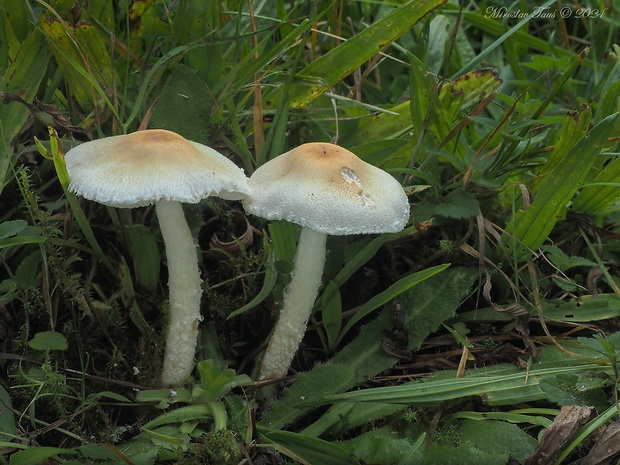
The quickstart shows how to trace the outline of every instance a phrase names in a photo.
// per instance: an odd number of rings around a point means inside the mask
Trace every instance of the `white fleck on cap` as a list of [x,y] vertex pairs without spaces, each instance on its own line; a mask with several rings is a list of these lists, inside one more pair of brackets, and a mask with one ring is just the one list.
[[258,168],[250,178],[249,183],[254,195],[244,200],[244,206],[247,212],[270,220],[285,220],[330,235],[346,235],[394,232],[402,230],[408,221],[410,208],[407,197],[400,183],[388,173],[363,161],[348,150],[330,143],[307,143],[273,159]]
[[109,137],[85,143],[71,149],[65,155],[66,166],[71,180],[69,190],[89,199],[110,206],[130,208],[149,205],[161,199],[188,203],[197,203],[202,199],[213,195],[229,200],[239,200],[249,195],[250,191],[244,171],[217,151],[207,146],[190,141],[171,131],[153,129],[140,131],[125,135]]

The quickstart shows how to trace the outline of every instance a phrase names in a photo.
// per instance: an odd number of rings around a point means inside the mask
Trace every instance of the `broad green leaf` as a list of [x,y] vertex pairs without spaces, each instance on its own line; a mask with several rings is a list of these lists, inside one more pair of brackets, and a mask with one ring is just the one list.
[[376,135],[371,135],[366,143],[356,146],[351,149],[357,156],[363,160],[388,172],[393,169],[398,168],[402,169],[407,167],[411,158],[411,153],[415,150],[415,146],[417,141],[412,138],[404,139],[384,139],[379,137],[374,140]]
[[184,63],[197,72],[207,83],[214,84],[221,78],[223,55],[219,40],[220,36],[219,18],[220,12],[220,2],[198,2],[190,0],[181,0],[177,6],[173,27],[180,43],[187,43],[199,39],[203,41],[208,41],[205,47],[191,49],[184,55]]
[[323,324],[327,335],[329,350],[333,350],[336,346],[337,339],[342,325],[342,305],[341,298],[338,286],[331,280],[326,286],[321,297],[321,315]]
[[616,294],[600,294],[595,296],[588,295],[568,300],[546,300],[541,303],[541,308],[544,318],[553,321],[558,321],[580,323],[584,323],[606,319],[615,318],[620,316],[620,300]]
[[469,294],[473,283],[478,274],[471,269],[465,268],[451,268],[418,284],[400,297],[400,302],[409,330],[409,338],[408,345],[410,349],[418,349],[424,340],[444,322],[455,315],[456,310]]
[[460,219],[473,217],[478,214],[480,210],[480,206],[475,196],[468,192],[458,189],[451,192],[445,197],[442,200],[442,202],[434,206],[433,210],[436,215],[442,216],[448,218],[455,218]]
[[[434,432],[432,444],[425,446],[426,433],[423,427],[413,424],[404,431],[392,431],[387,427],[371,430],[341,444],[367,463],[380,463],[384,465],[414,465],[418,464],[433,465],[505,465],[511,457],[522,463],[533,451],[537,443],[536,439],[515,425],[502,421],[488,420],[481,422],[466,419],[462,421],[454,421],[446,425],[439,425]],[[416,442],[410,442],[409,438],[416,438]]]
[[595,216],[599,214],[608,207],[612,205],[620,199],[620,157],[616,156],[602,169],[590,183],[584,184],[583,188],[576,196],[572,204],[572,208],[576,211]]
[[292,458],[305,465],[359,465],[358,461],[341,447],[333,443],[329,442],[313,437],[286,431],[272,431],[259,427],[259,432],[260,436],[280,452]]
[[74,450],[56,447],[40,446],[38,447],[33,447],[13,453],[10,458],[9,465],[39,465],[48,459],[58,457],[58,455],[75,455],[78,453]]
[[343,447],[360,459],[364,460],[364,463],[379,463],[384,465],[393,464],[413,464],[412,459],[416,451],[424,446],[422,440],[427,436],[423,433],[416,441],[412,442],[409,437],[394,431],[387,427],[382,427],[360,434],[352,440],[342,443]]
[[165,129],[176,132],[188,139],[203,144],[209,145],[210,141],[209,121],[212,98],[203,80],[194,70],[184,65],[179,64],[173,68],[158,98],[148,127]]
[[189,389],[184,388],[172,390],[168,388],[169,389],[150,389],[137,392],[135,398],[137,402],[152,402],[157,403],[157,408],[167,408],[170,404],[179,403],[190,403],[192,399],[192,394]]
[[[444,107],[442,100],[436,95],[435,88],[435,80],[431,78],[425,65],[414,55],[410,53],[408,55],[411,66],[410,75],[410,87],[411,91],[410,102],[410,109],[412,120],[412,139],[417,142],[425,129],[436,138],[433,142],[426,134],[422,141],[428,144],[428,148],[435,148],[438,141],[443,141],[448,135],[452,129],[452,119]],[[461,150],[460,146],[457,146],[457,150]]]
[[123,403],[130,404],[132,403],[128,398],[120,394],[110,391],[101,391],[94,393],[87,398],[91,401],[96,400],[101,398],[110,399]]
[[[409,30],[426,15],[445,2],[445,0],[433,0],[425,2],[410,1],[395,9],[364,30],[311,63],[299,72],[300,75],[320,79],[320,83],[309,85],[293,84],[288,93],[291,97],[290,107],[295,108],[303,107],[323,93],[328,90]],[[279,100],[282,96],[282,88],[273,92],[266,102],[268,108],[276,107]]]
[[319,437],[325,433],[331,436],[337,436],[345,433],[350,430],[390,416],[408,407],[396,404],[388,404],[379,402],[375,403],[367,402],[363,403],[343,402],[339,402],[331,406],[328,411],[312,424],[305,428],[301,433]]
[[42,254],[40,249],[36,249],[21,260],[15,272],[14,279],[15,283],[23,290],[29,290],[35,288],[40,278],[40,274],[39,274],[42,258]]
[[480,101],[490,93],[494,93],[502,82],[498,75],[493,69],[482,69],[474,70],[462,75],[451,81],[444,83],[439,94],[439,98],[442,102],[444,107],[453,118],[457,116],[457,112],[472,106]]
[[449,264],[445,264],[429,268],[412,274],[401,279],[379,294],[375,296],[361,306],[355,314],[347,323],[343,329],[336,343],[340,343],[349,330],[359,321],[376,309],[394,299],[412,287],[441,272],[448,268]]
[[446,437],[442,438],[441,426],[435,433],[433,442],[427,449],[420,449],[421,454],[415,457],[411,464],[422,463],[429,465],[504,465],[510,462],[511,458],[518,463],[524,463],[534,450],[538,442],[537,440],[517,425],[501,421],[491,420],[486,421],[464,420],[459,422],[455,432],[447,431]]
[[24,230],[28,225],[27,221],[21,220],[11,220],[0,223],[0,239],[3,239],[14,236],[18,234]]
[[[610,364],[601,363],[602,357],[594,358],[590,360],[573,358],[554,347],[546,347],[540,353],[548,356],[532,364],[531,369],[527,370],[518,368],[512,365],[504,364],[468,370],[463,377],[457,378],[454,370],[439,372],[432,378],[396,386],[372,388],[328,396],[319,401],[306,402],[303,408],[329,404],[336,402],[377,402],[424,406],[435,406],[444,401],[472,396],[482,396],[488,404],[493,406],[508,405],[539,400],[545,397],[539,385],[540,379],[545,376],[574,373],[595,372],[614,373]],[[575,351],[580,349],[571,346],[570,350]]]
[[444,60],[445,53],[449,50],[448,44],[451,39],[450,31],[452,25],[450,19],[446,16],[442,14],[435,14],[428,25],[428,39],[426,63],[429,71],[435,75],[441,75],[441,70]]
[[[583,381],[585,375],[570,373],[543,377],[540,381],[540,387],[547,397],[548,400],[560,406],[571,406],[575,405],[584,406],[594,406],[600,411],[604,410],[608,405],[606,393],[598,386],[591,388]],[[604,373],[598,372],[592,374],[595,376],[603,376],[605,380],[610,380],[610,377]]]
[[514,412],[499,412],[491,411],[487,412],[469,411],[459,411],[450,416],[451,418],[468,419],[480,421],[499,420],[511,423],[523,423],[545,427],[550,426],[553,422],[547,417],[540,415],[530,415]]
[[206,360],[199,363],[197,367],[201,382],[199,388],[196,392],[197,401],[202,402],[215,401],[221,399],[235,384],[235,371],[229,368],[225,369],[220,362],[216,362],[212,360]]
[[304,402],[320,399],[327,395],[340,392],[350,385],[355,373],[352,367],[336,363],[317,364],[310,372],[299,374],[295,383],[289,387],[285,388],[281,397],[273,401],[269,411],[265,412],[260,424],[269,429],[280,429],[293,422],[300,414],[300,410],[292,406],[303,406]]
[[[409,105],[413,130],[413,138],[417,140],[425,126],[430,108],[434,112],[436,107],[432,107],[434,96],[434,83],[425,66],[415,55],[409,53],[408,55],[411,67],[410,74],[410,85],[411,93]],[[436,131],[432,131],[437,135]]]
[[546,252],[547,252],[547,258],[560,270],[565,271],[571,268],[583,266],[589,267],[596,266],[596,262],[579,256],[569,256],[559,248],[553,245],[544,245],[540,248]]
[[9,435],[16,435],[16,428],[15,417],[12,408],[11,398],[8,392],[0,385],[0,440],[10,440],[9,436],[3,436],[3,432]]
[[77,449],[83,457],[90,459],[106,460],[107,461],[113,460],[118,457],[114,453],[112,449],[103,445],[99,445],[91,443],[87,443],[78,447]]
[[534,181],[530,189],[532,195],[536,196],[538,190],[540,185],[545,182],[549,174],[551,174],[558,164],[569,155],[577,142],[586,135],[589,129],[592,115],[591,107],[583,106],[580,110],[573,112],[568,112],[563,120],[553,149],[546,162],[538,171],[541,176],[538,180]]
[[166,425],[173,423],[179,423],[194,420],[204,419],[211,415],[211,410],[209,406],[205,404],[196,404],[178,408],[160,415],[143,426],[144,430],[151,430],[159,426]]
[[[7,237],[3,239],[0,239],[0,249],[3,249],[7,247],[13,247],[17,245],[30,244],[38,244],[45,241],[45,238],[42,236],[32,236],[27,234],[21,235],[11,237]],[[33,227],[31,231],[27,232],[36,232],[37,228]]]
[[[468,295],[477,272],[464,268],[451,268],[418,284],[400,296],[400,310],[408,327],[408,345],[410,349],[418,349],[424,340],[444,322],[455,314],[457,308]],[[394,366],[398,360],[395,356],[388,355],[383,349],[383,336],[394,331],[392,309],[386,309],[374,320],[363,327],[356,338],[344,347],[331,359],[331,363],[355,369],[355,376],[351,378],[350,383],[339,390],[347,389],[361,383]],[[371,406],[349,403],[346,407],[340,403],[332,406],[329,411],[304,430],[319,435],[328,429],[340,431],[359,426],[391,414],[399,408],[385,403],[376,403]],[[290,403],[298,409],[298,416],[307,410],[291,395],[288,408],[292,409]],[[304,376],[318,378],[321,374],[314,369]],[[441,287],[442,291],[437,293],[437,287]],[[290,389],[295,389],[296,383]]]
[[277,221],[269,224],[268,227],[269,233],[272,240],[275,253],[278,261],[281,261],[289,265],[291,270],[292,270],[296,249],[296,227],[291,223],[284,221]]
[[68,347],[68,343],[65,337],[60,333],[52,331],[44,331],[36,334],[28,343],[30,347],[36,350],[42,350],[46,351],[53,350],[66,350]]
[[618,118],[617,113],[606,118],[591,129],[586,136],[582,137],[546,177],[538,185],[535,198],[530,207],[525,211],[520,210],[506,227],[506,232],[502,238],[505,244],[513,244],[516,258],[520,261],[530,256],[530,250],[536,250],[542,245],[563,213],[567,204],[581,185],[594,161],[601,151],[614,128]]
[[[348,147],[355,146],[370,141],[394,139],[410,131],[412,127],[412,123],[410,106],[410,102],[404,102],[389,108],[389,112],[381,113],[377,115],[370,115],[351,127],[339,140],[339,144]],[[363,157],[367,160],[369,158]]]
[[128,244],[131,251],[137,283],[150,293],[155,293],[159,282],[160,268],[160,254],[158,245],[156,240],[149,228],[141,224],[136,224],[132,225],[127,225],[124,230],[128,240]]
[[[410,349],[418,349],[425,338],[434,331],[445,321],[453,316],[461,303],[468,295],[474,279],[477,275],[474,271],[464,268],[454,268],[443,271],[423,281],[400,295],[400,310],[408,327],[408,345]],[[393,330],[390,311],[386,309],[377,319],[363,327],[357,337],[338,352],[332,359],[332,363],[339,363],[352,367],[356,370],[355,385],[393,366],[396,361],[395,357],[387,355],[382,349],[381,337],[385,331]]]
[[[14,60],[20,45],[26,38],[32,29],[31,18],[28,4],[22,0],[3,0],[2,4],[3,8],[4,35],[12,37],[6,41],[9,47],[8,56],[11,61]],[[7,62],[3,62],[0,69],[6,69]]]

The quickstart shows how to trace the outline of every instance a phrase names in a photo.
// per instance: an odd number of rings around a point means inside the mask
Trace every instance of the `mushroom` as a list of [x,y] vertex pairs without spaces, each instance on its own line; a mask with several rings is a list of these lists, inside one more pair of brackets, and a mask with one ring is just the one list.
[[400,183],[388,173],[363,161],[348,150],[330,143],[307,143],[273,159],[257,169],[250,178],[249,184],[253,194],[242,201],[246,212],[271,220],[285,220],[302,226],[290,281],[284,293],[282,310],[262,361],[259,379],[280,378],[286,374],[302,339],[320,287],[325,255],[327,235],[346,235],[397,232],[403,229],[410,215],[408,199]]
[[161,380],[165,386],[178,384],[192,372],[197,341],[198,325],[202,318],[200,314],[201,282],[196,253],[196,246],[183,212],[182,203],[197,203],[202,199],[214,195],[229,200],[239,200],[249,195],[250,191],[244,172],[231,161],[212,148],[190,141],[171,131],[155,129],[139,131],[126,135],[109,137],[82,144],[66,152],[65,159],[71,182],[68,189],[86,198],[108,206],[130,208],[146,206],[154,203],[165,246],[169,278],[169,301],[170,315]]

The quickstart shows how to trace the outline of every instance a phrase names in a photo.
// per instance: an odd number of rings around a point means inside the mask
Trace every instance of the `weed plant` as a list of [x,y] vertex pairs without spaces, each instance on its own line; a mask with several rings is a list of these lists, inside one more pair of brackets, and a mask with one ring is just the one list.
[[[614,0],[576,2],[429,1],[146,1],[0,0],[0,266],[0,464],[135,464],[401,464],[612,463],[618,460],[620,268],[620,116],[620,4]],[[409,225],[400,233],[366,237],[329,237],[323,284],[309,328],[287,378],[270,387],[276,398],[264,399],[265,384],[253,381],[291,271],[298,229],[290,224],[247,217],[239,203],[208,199],[185,210],[199,248],[204,279],[203,320],[194,376],[173,390],[158,386],[167,314],[166,257],[152,206],[133,210],[104,207],[71,194],[63,156],[72,146],[89,140],[148,128],[166,128],[223,152],[249,174],[265,162],[307,141],[334,141],[398,178],[408,193],[412,209]]]

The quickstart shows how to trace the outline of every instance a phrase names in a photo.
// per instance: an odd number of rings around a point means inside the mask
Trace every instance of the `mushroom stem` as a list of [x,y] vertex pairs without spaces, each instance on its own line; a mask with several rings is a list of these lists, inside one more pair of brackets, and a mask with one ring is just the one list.
[[279,378],[285,376],[293,358],[305,333],[307,322],[311,314],[321,281],[325,259],[325,252],[327,235],[303,226],[300,237],[294,261],[294,266],[291,276],[291,280],[284,292],[283,307],[262,361],[259,380],[266,379]]
[[197,262],[196,248],[193,237],[186,220],[181,203],[176,201],[161,200],[156,203],[156,210],[165,246],[169,279],[168,283],[169,291],[169,320],[162,374],[161,375],[162,383],[166,386],[177,384],[190,374],[193,368],[198,332],[198,325],[202,318],[200,314],[200,301],[202,292],[200,274]]

